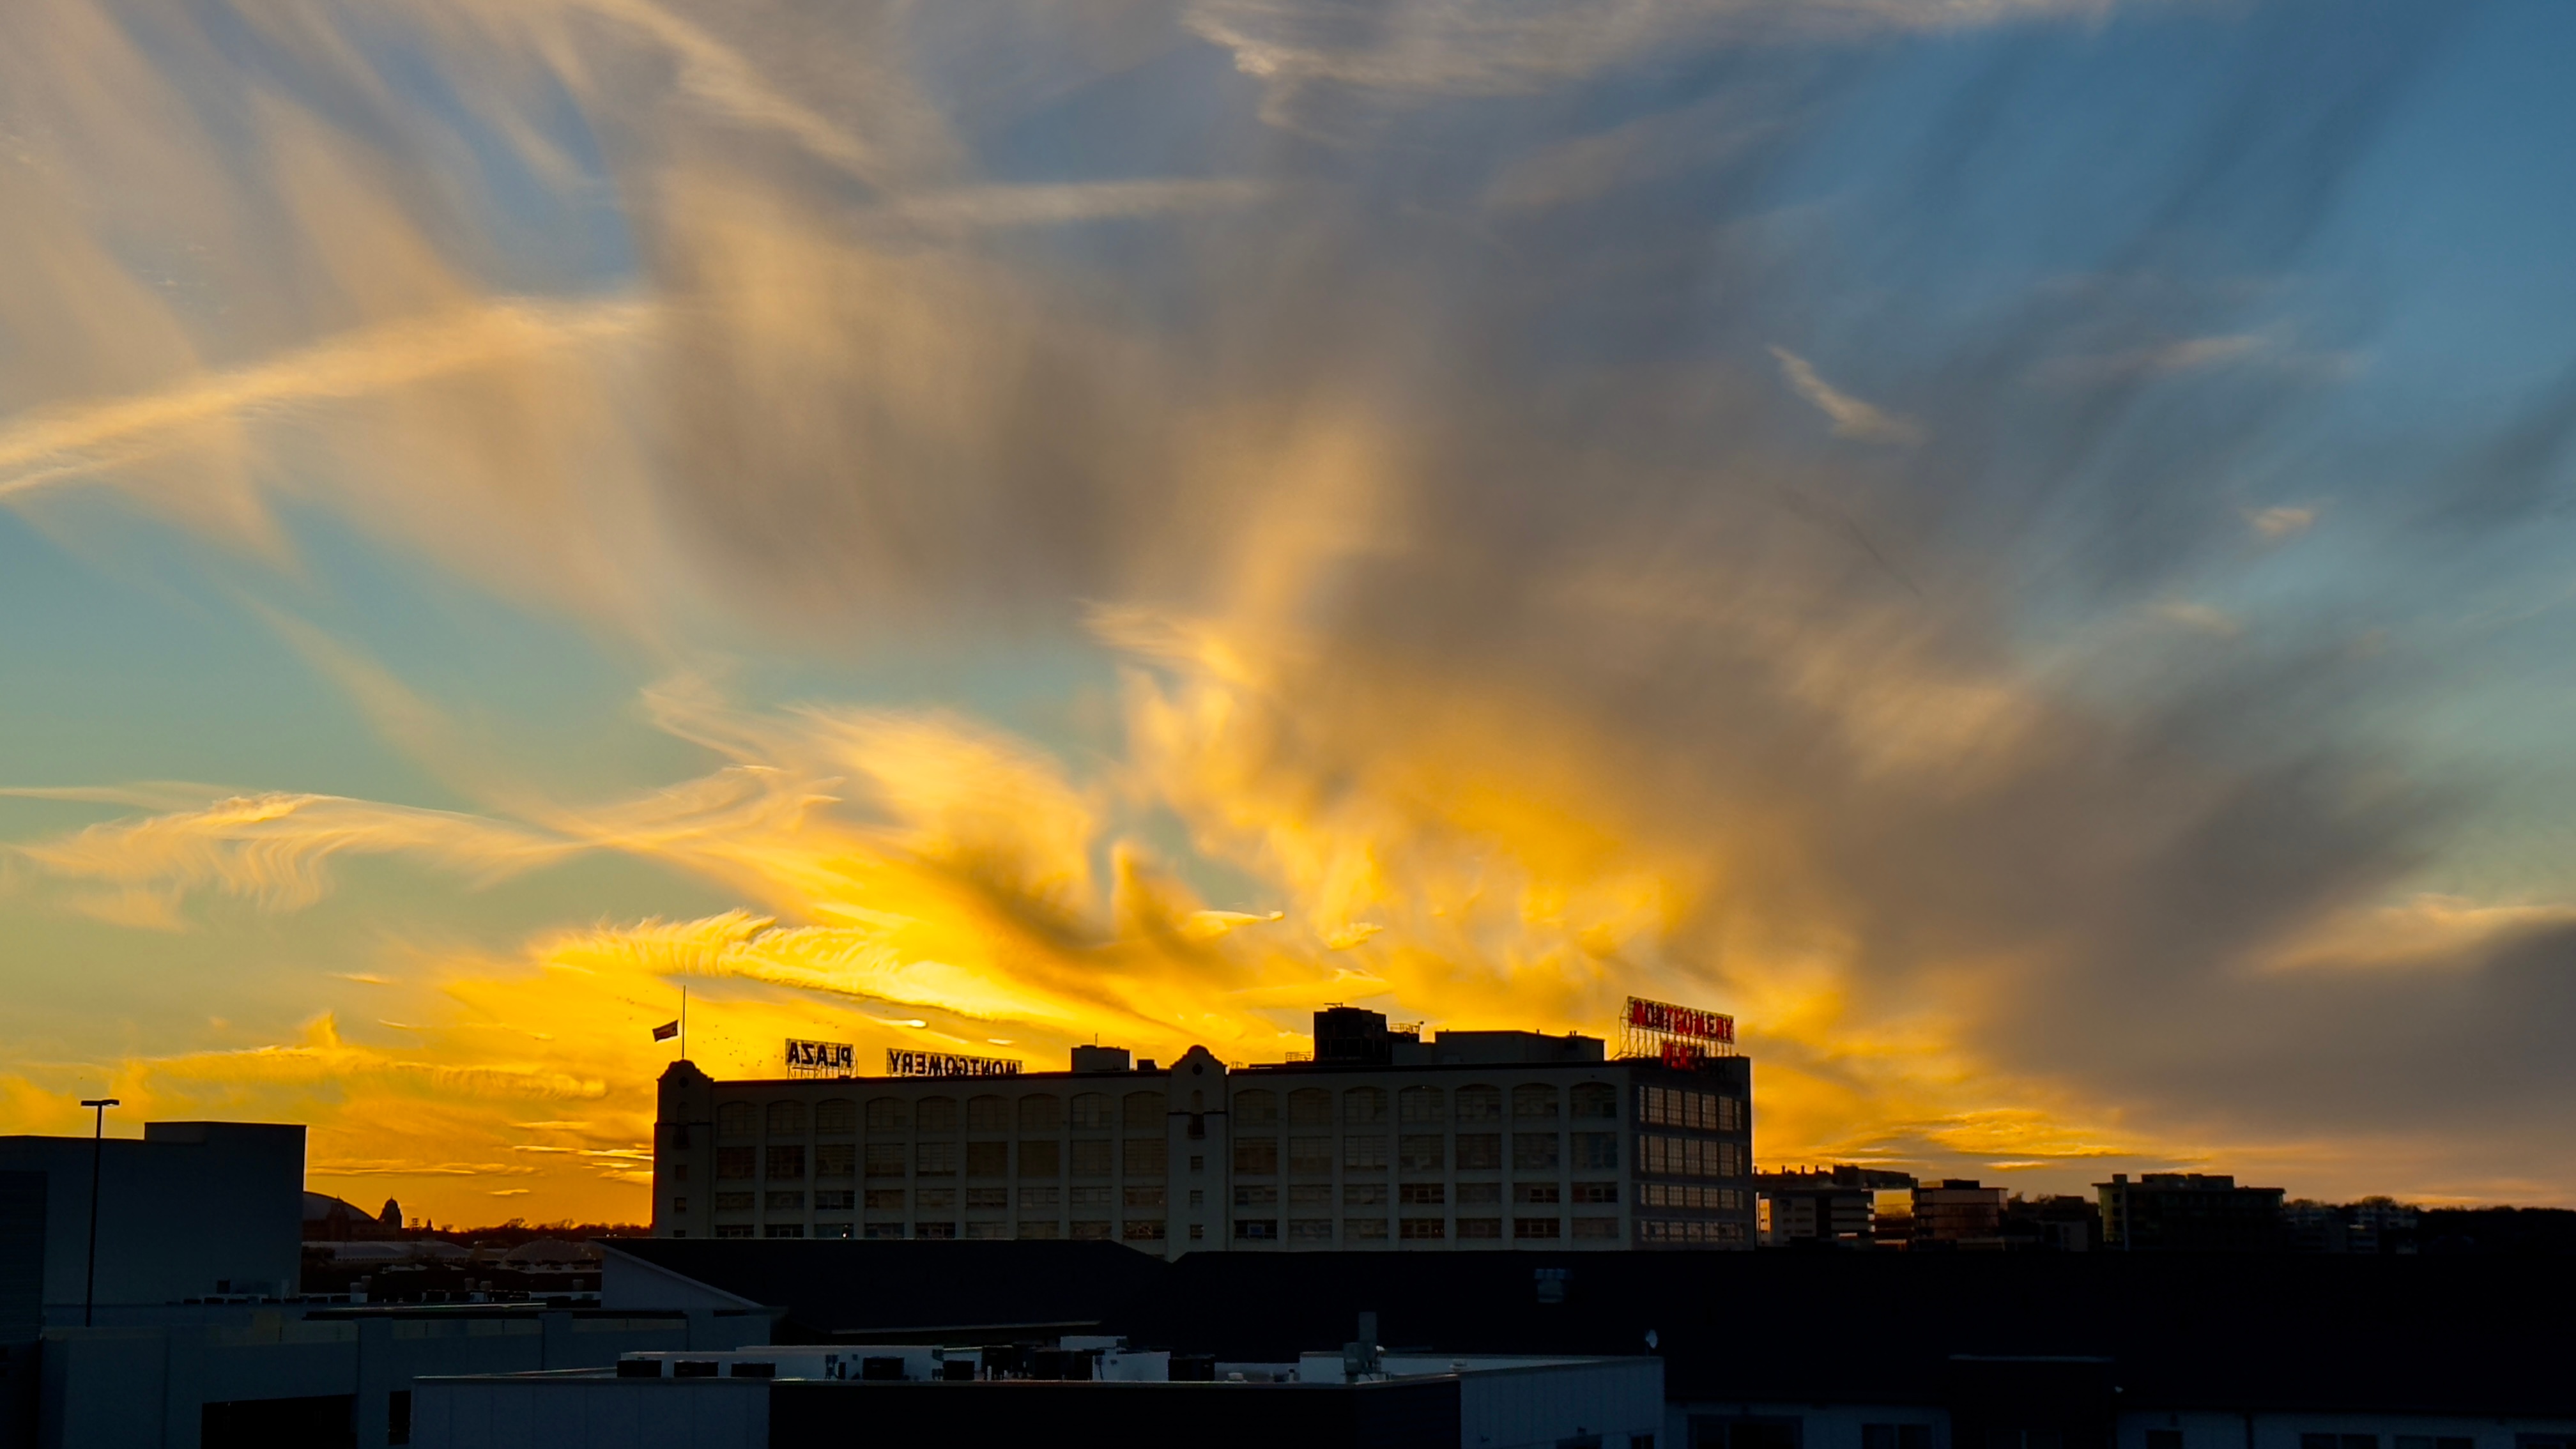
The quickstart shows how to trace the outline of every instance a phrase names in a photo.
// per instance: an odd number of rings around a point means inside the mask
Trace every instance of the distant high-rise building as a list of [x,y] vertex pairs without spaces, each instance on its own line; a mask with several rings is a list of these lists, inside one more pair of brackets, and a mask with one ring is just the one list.
[[2106,1248],[2121,1251],[2269,1251],[2287,1245],[2283,1188],[2237,1187],[2233,1176],[2220,1174],[2147,1173],[2133,1183],[2127,1174],[2115,1174],[2110,1182],[2096,1184]]
[[1761,1242],[1770,1248],[1811,1242],[1830,1243],[1844,1247],[1865,1248],[1874,1245],[1876,1195],[1879,1191],[1912,1189],[1916,1180],[1908,1173],[1841,1163],[1827,1168],[1760,1174],[1754,1179],[1761,1206]]
[[1946,1179],[1934,1184],[1917,1186],[1912,1193],[1912,1238],[1915,1245],[1957,1245],[1974,1240],[1997,1241],[2008,1191],[2001,1187],[1985,1187],[1975,1180]]

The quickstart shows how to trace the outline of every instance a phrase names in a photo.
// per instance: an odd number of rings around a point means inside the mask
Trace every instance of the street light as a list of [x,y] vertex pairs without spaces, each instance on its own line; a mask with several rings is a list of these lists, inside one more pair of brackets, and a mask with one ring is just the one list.
[[80,1106],[95,1109],[93,1173],[88,1241],[87,1270],[84,1300],[84,1328],[92,1326],[94,1299],[97,1236],[103,1143],[103,1117],[105,1108],[122,1105],[118,1098],[82,1099]]

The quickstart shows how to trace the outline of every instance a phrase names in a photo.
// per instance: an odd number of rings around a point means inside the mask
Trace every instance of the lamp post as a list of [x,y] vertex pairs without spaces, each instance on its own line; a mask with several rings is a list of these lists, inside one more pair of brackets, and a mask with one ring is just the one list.
[[84,1328],[91,1327],[93,1319],[97,1237],[103,1149],[103,1117],[105,1108],[121,1105],[119,1098],[83,1099],[80,1104],[95,1111],[92,1187],[88,1239],[87,1268],[84,1299]]

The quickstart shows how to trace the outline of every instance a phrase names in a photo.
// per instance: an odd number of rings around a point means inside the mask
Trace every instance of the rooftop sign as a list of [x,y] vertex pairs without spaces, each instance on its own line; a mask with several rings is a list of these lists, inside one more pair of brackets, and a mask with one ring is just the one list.
[[789,1076],[845,1077],[855,1075],[855,1050],[853,1044],[789,1039],[785,1042],[785,1062]]
[[1623,1056],[1659,1056],[1667,1059],[1704,1053],[1713,1046],[1722,1054],[1735,1043],[1735,1023],[1731,1015],[1631,996],[1626,999],[1622,1017]]
[[887,1049],[887,1074],[891,1076],[1007,1076],[1021,1074],[1023,1063],[1020,1059],[988,1058],[942,1053]]

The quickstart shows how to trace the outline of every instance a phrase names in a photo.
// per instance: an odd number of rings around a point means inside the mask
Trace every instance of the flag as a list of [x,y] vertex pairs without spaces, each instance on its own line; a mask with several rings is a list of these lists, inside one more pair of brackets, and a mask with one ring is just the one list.
[[658,1042],[672,1039],[679,1033],[679,1023],[675,1020],[653,1028],[652,1039]]

